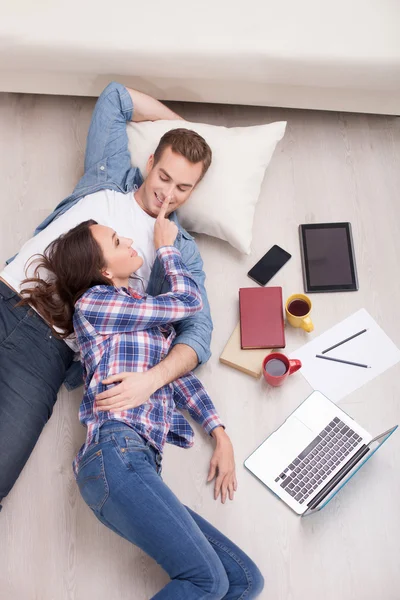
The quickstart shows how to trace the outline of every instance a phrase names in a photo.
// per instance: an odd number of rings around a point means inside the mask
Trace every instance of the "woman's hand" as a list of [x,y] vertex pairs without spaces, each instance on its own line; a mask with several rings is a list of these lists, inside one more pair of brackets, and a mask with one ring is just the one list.
[[135,408],[147,402],[152,394],[158,389],[157,384],[151,375],[149,370],[145,372],[123,372],[113,375],[102,381],[103,384],[108,385],[119,382],[119,384],[99,394],[95,400],[95,411],[120,411]]
[[154,240],[155,248],[157,249],[163,246],[170,246],[174,244],[178,231],[176,224],[168,219],[165,215],[169,205],[170,199],[168,195],[164,201],[162,205],[159,213],[156,220],[154,228]]
[[226,433],[223,427],[217,427],[210,433],[216,440],[216,446],[210,463],[210,467],[207,482],[211,482],[216,477],[214,489],[214,499],[216,500],[221,492],[221,502],[225,503],[228,493],[230,500],[233,500],[237,487],[233,446],[229,437]]

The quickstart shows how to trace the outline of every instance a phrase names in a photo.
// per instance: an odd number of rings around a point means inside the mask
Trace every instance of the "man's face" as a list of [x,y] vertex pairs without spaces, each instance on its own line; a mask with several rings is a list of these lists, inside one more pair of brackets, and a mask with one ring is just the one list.
[[168,215],[186,202],[200,178],[202,173],[203,163],[201,162],[193,164],[181,155],[172,151],[171,146],[164,149],[159,161],[154,165],[154,155],[150,156],[147,165],[147,176],[144,183],[136,193],[135,197],[141,207],[151,216],[157,217],[161,206],[166,197],[170,195],[170,201],[166,215]]

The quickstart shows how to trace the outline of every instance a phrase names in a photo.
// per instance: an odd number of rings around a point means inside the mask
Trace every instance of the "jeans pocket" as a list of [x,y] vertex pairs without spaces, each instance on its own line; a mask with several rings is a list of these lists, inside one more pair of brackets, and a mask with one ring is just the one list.
[[[149,446],[149,442],[148,442],[137,433],[132,434],[130,433],[124,435],[123,438],[124,448],[128,451],[136,451],[147,450]],[[120,441],[122,440],[117,440]]]
[[150,459],[151,452],[149,443],[137,433],[129,434],[124,433],[124,435],[113,434],[112,439],[115,449],[124,466],[133,471],[137,471],[137,469],[147,463],[151,462]]
[[87,505],[94,511],[100,511],[109,496],[109,488],[105,473],[103,455],[102,450],[98,450],[86,458],[83,458],[78,470],[77,479],[77,483],[81,494]]
[[14,335],[18,331],[20,327],[24,325],[31,314],[23,307],[19,307],[19,309],[15,309],[13,304],[10,303],[8,299],[0,298],[0,347],[7,343]]

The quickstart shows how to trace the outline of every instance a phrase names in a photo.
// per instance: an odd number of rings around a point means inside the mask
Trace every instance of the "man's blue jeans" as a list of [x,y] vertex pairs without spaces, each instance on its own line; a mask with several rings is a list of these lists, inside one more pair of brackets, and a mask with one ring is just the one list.
[[1,281],[0,283],[0,502],[8,494],[29,457],[44,426],[51,415],[58,391],[65,377],[66,370],[73,360],[73,354],[64,341],[54,338],[44,320],[28,307],[16,307],[20,297]]
[[209,523],[181,503],[161,478],[161,456],[145,439],[125,424],[109,421],[100,430],[98,440],[93,443],[84,455],[78,469],[77,482],[83,498],[99,520],[116,533],[130,541],[156,560],[172,579],[163,589],[154,596],[154,600],[245,599],[249,600],[258,596],[263,588],[263,576],[249,557]]

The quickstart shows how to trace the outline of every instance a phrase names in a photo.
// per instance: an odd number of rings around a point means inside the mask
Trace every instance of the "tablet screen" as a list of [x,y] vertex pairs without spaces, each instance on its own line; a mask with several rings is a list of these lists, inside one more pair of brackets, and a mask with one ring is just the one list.
[[306,292],[343,291],[353,291],[358,290],[350,223],[330,223],[326,224],[300,225],[304,275]]

